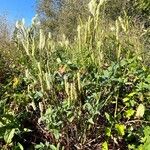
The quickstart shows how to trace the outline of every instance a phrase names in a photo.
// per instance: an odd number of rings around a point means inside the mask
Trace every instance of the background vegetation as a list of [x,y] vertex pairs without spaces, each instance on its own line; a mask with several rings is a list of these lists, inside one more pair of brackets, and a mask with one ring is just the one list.
[[112,150],[149,150],[150,148],[150,80],[149,55],[150,41],[149,14],[150,2],[146,0],[140,0],[124,1],[115,0],[111,1],[107,0],[95,1],[97,0],[86,1],[74,0],[70,1],[64,0],[59,1],[45,0],[37,1],[37,10],[38,16],[34,17],[30,26],[26,27],[24,20],[18,21],[11,37],[12,31],[8,25],[7,19],[0,18],[0,103],[0,149],[5,150],[26,150],[31,149],[46,150],[93,150]]

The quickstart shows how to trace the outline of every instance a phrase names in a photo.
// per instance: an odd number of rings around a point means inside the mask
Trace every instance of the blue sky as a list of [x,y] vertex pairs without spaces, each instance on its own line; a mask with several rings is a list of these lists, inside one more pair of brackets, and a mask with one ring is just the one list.
[[11,22],[15,22],[17,20],[24,18],[27,25],[29,25],[31,21],[32,17],[36,16],[35,15],[35,4],[36,0],[0,0],[0,15],[5,13],[6,14],[7,14],[9,19]]

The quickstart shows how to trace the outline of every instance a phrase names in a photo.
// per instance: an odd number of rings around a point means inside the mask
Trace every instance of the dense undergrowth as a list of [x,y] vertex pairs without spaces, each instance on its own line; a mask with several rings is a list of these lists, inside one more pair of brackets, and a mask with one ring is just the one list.
[[150,150],[150,79],[149,56],[149,29],[144,29],[139,26],[134,24],[130,18],[124,13],[124,17],[120,17],[114,22],[107,22],[101,17],[100,10],[104,3],[95,4],[93,0],[89,5],[91,15],[86,23],[81,21],[77,29],[78,35],[72,43],[63,35],[61,41],[57,41],[53,39],[50,33],[45,34],[38,26],[38,19],[34,17],[31,27],[25,27],[23,21],[16,22],[16,29],[14,35],[14,46],[11,53],[11,60],[15,60],[10,63],[6,63],[7,59],[0,59],[0,65],[1,70],[0,73],[0,90],[0,149],[7,150],[29,150],[35,149],[42,150],[74,150],[78,149],[85,150],[109,150],[125,150],[129,149]]

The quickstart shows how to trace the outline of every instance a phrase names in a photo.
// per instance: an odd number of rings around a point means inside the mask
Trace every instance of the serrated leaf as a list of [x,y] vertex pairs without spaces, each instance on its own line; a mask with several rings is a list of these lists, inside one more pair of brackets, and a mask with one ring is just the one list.
[[137,108],[136,114],[135,117],[138,118],[142,118],[144,114],[145,110],[145,106],[142,104],[140,104]]

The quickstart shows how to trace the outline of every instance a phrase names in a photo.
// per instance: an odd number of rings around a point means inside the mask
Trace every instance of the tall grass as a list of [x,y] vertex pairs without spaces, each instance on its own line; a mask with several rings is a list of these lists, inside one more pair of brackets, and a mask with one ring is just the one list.
[[[33,22],[32,26],[27,28],[24,25],[24,21],[21,21],[16,24],[17,34],[18,51],[21,51],[24,60],[24,64],[26,76],[32,78],[35,84],[39,84],[42,92],[53,89],[52,84],[53,81],[52,76],[52,72],[57,71],[59,72],[59,67],[63,69],[64,65],[61,64],[65,62],[63,62],[62,57],[66,57],[69,62],[77,64],[84,68],[88,65],[96,65],[99,71],[102,67],[107,66],[113,61],[119,61],[124,58],[130,58],[134,56],[141,60],[146,61],[148,55],[144,45],[144,40],[143,35],[149,30],[144,31],[140,28],[138,28],[130,18],[125,13],[123,17],[119,17],[115,22],[107,22],[107,19],[103,18],[103,14],[101,14],[104,4],[105,6],[106,1],[101,1],[97,3],[93,0],[89,4],[89,10],[91,14],[86,22],[82,22],[81,18],[77,30],[77,35],[75,38],[74,43],[70,43],[68,39],[62,34],[62,41],[54,41],[51,36],[51,33],[45,34],[43,30],[38,27],[37,22]],[[56,53],[58,53],[63,49],[63,53],[59,53],[63,56],[55,56]],[[36,18],[32,19],[36,21]]]

